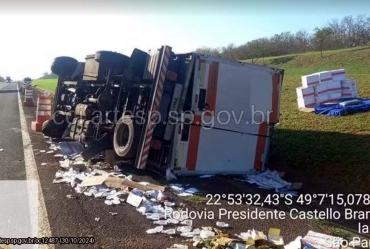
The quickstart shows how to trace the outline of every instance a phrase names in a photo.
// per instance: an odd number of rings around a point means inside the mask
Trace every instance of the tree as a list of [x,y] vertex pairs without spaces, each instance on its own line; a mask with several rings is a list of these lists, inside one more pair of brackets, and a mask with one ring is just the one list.
[[327,39],[332,33],[332,32],[331,28],[327,27],[323,27],[325,28],[315,28],[315,33],[314,35],[316,44],[318,45],[321,53],[321,58],[323,55],[323,51],[325,42]]
[[196,53],[212,56],[221,56],[221,52],[220,49],[216,48],[204,47],[206,46],[199,48],[195,50]]
[[44,72],[42,77],[39,78],[42,79],[57,79],[58,77],[58,76],[51,72],[52,73]]
[[0,82],[5,82],[5,80],[1,75],[0,78]]

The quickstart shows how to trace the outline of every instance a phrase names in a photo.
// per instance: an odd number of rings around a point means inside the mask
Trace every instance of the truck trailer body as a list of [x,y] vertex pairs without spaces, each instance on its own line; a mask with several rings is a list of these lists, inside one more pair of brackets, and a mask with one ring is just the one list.
[[194,53],[175,54],[168,45],[148,53],[135,49],[130,57],[113,52],[99,51],[92,55],[87,56],[85,62],[80,62],[68,57],[57,57],[52,66],[52,71],[59,76],[54,102],[54,114],[52,119],[43,124],[43,134],[58,138],[67,135],[70,139],[82,142],[86,148],[81,154],[86,160],[105,150],[113,149],[122,160],[129,161],[138,169],[149,169],[163,173],[169,168],[176,173],[185,175],[190,174],[220,173],[243,174],[252,170],[262,171],[266,166],[274,125],[279,122],[280,110],[280,99],[284,72],[283,70]]

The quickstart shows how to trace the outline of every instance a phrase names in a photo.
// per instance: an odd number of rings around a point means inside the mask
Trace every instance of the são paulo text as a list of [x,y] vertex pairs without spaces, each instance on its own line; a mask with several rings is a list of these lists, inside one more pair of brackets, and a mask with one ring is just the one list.
[[187,209],[180,211],[165,212],[166,219],[207,219],[211,220],[218,219],[251,220],[263,219],[267,220],[274,219],[278,220],[285,219],[299,219],[303,220],[308,219],[332,219],[336,220],[341,219],[354,220],[352,219],[365,220],[370,219],[370,211],[354,211],[351,209],[345,209],[342,215],[339,211],[335,211],[331,208],[327,208],[322,210],[300,211],[294,208],[287,212],[276,210],[266,210],[257,208],[252,210],[248,209],[240,211],[235,211],[229,210],[225,208],[219,208],[217,211],[204,209],[203,210],[195,211]]

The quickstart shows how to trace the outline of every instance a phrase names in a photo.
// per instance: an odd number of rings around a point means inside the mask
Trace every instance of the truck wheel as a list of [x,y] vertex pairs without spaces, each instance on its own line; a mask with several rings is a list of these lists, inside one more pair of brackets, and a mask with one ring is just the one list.
[[97,51],[95,54],[95,55],[94,59],[98,62],[108,66],[109,67],[115,67],[120,66],[118,67],[127,66],[129,61],[129,57],[119,53],[108,51]]
[[[42,133],[46,136],[48,136],[52,138],[62,138],[63,135],[68,125],[67,121],[65,119],[63,123],[61,122],[56,123],[54,119],[50,119],[50,120],[45,121],[42,126]],[[61,123],[63,124],[60,124]]]
[[113,143],[114,149],[117,155],[121,157],[128,158],[132,158],[136,156],[140,138],[140,128],[141,126],[134,121],[131,116],[127,115],[123,115],[117,123],[115,129],[113,137]]
[[78,61],[71,57],[64,56],[60,57],[56,57],[53,62],[51,66],[51,71],[55,74],[59,76],[61,76],[62,73],[69,76],[74,72],[78,65]]

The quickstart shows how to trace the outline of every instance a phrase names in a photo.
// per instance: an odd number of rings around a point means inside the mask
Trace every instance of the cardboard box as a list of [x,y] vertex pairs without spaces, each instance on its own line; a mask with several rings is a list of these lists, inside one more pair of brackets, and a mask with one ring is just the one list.
[[299,98],[297,99],[298,107],[299,108],[309,108],[314,107],[316,103],[315,101],[315,97],[313,96],[309,96],[304,98]]
[[329,97],[329,101],[337,101],[341,99],[342,98],[342,94],[341,92],[337,93],[339,92],[330,92],[332,93],[328,93]]
[[316,104],[322,104],[329,101],[329,97],[328,93],[322,93],[316,96]]
[[333,82],[332,81],[332,75],[331,71],[324,71],[319,73],[320,84],[325,83]]
[[309,87],[314,86],[320,83],[320,78],[319,74],[310,74],[312,75],[307,75],[301,76],[302,86],[305,87]]
[[316,96],[323,93],[327,92],[328,87],[328,83],[322,83],[320,84],[319,84],[315,86],[314,85],[315,95]]
[[342,98],[357,98],[358,96],[358,95],[357,91],[349,91],[351,92],[346,92],[341,94],[342,96]]
[[356,90],[357,90],[357,82],[353,79],[347,79],[342,81],[341,82],[341,87],[342,91],[344,90],[348,90],[350,92]]
[[302,248],[305,249],[340,249],[341,247],[341,242],[342,238],[338,237],[331,236],[324,234],[311,231],[309,231],[305,237],[301,239]]
[[342,85],[341,81],[337,80],[333,80],[333,81],[327,83],[327,88],[328,92],[335,93],[341,93],[342,88],[341,90]]
[[345,69],[336,69],[338,70],[333,70],[331,71],[332,75],[332,80],[334,81],[339,80],[339,81],[347,79],[346,78],[346,74]]
[[297,89],[296,87],[297,97],[298,98],[302,98],[303,100],[303,98],[311,96],[311,97],[315,95],[315,92],[314,87],[298,87]]

